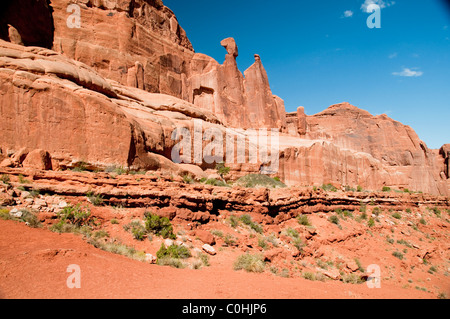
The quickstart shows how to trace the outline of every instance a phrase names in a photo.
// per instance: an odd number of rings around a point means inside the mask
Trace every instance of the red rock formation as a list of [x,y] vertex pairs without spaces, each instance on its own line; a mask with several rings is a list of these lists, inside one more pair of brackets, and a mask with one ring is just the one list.
[[[439,194],[450,194],[447,178],[440,177],[440,172],[444,170],[442,160],[422,142],[414,131],[409,127],[391,119],[385,115],[374,116],[367,112],[347,103],[333,105],[319,114],[304,117],[304,112],[299,111],[297,126],[298,133],[304,133],[303,138],[310,140],[319,140],[328,141],[339,150],[335,155],[321,156],[319,163],[330,161],[324,168],[324,181],[336,182],[345,185],[359,185],[371,189],[379,189],[383,186],[389,186]],[[359,158],[371,159],[366,165],[353,165],[359,162]],[[331,170],[338,170],[336,174],[326,174],[327,168]],[[345,154],[351,154],[353,164],[349,165],[348,158]],[[316,178],[306,178],[308,182],[321,180]],[[303,159],[299,158],[297,168],[302,166]],[[361,177],[371,171],[369,179]],[[296,181],[302,182],[300,175]],[[328,148],[330,144],[322,144]],[[296,163],[290,165],[296,167]],[[309,170],[311,165],[307,165]],[[310,156],[306,157],[311,160]]]
[[[3,120],[0,129],[1,166],[21,166],[22,162],[5,157],[24,149],[30,150],[41,149],[48,151],[54,168],[71,166],[80,161],[99,166],[118,165],[140,169],[163,169],[175,172],[199,172],[189,166],[185,167],[172,163],[171,152],[176,144],[171,135],[177,127],[185,127],[194,134],[194,118],[204,123],[203,130],[214,128],[223,133],[228,128],[276,128],[285,133],[280,140],[280,165],[277,175],[290,185],[331,183],[373,189],[389,186],[446,195],[450,194],[448,147],[444,146],[440,151],[428,149],[412,129],[385,116],[374,116],[347,103],[336,104],[313,116],[307,116],[301,106],[296,113],[286,114],[283,100],[271,93],[268,77],[259,57],[255,54],[255,63],[242,74],[237,67],[238,47],[231,37],[220,42],[227,52],[223,65],[205,55],[195,52],[173,13],[158,0],[76,0],[72,1],[52,0],[50,8],[46,1],[37,1],[31,12],[44,12],[42,16],[54,18],[39,27],[39,37],[24,24],[35,25],[37,15],[16,16],[17,8],[11,5],[0,18],[1,37],[17,44],[0,42],[0,114]],[[249,151],[245,155],[246,163],[236,163],[236,153],[226,159],[232,168],[231,176],[235,177],[259,171],[261,159],[255,163],[249,163]],[[70,2],[80,7],[80,27],[70,27],[67,22],[71,13],[66,10]],[[17,43],[49,47],[47,39],[52,39],[54,51],[36,47],[23,47]],[[198,165],[205,168],[214,166],[201,161]],[[201,141],[203,148],[207,141]]]
[[[70,15],[67,11],[69,2],[65,0],[55,0],[51,2],[55,26],[54,39],[54,50],[63,54],[68,57],[84,63],[92,67],[101,75],[125,85],[133,84],[150,92],[163,93],[182,98],[187,98],[187,92],[182,91],[185,87],[186,65],[194,54],[192,46],[172,11],[163,5],[161,1],[141,0],[122,0],[96,1],[86,0],[70,1],[80,6],[80,28],[68,28],[67,21]],[[134,79],[137,73],[140,79]]]

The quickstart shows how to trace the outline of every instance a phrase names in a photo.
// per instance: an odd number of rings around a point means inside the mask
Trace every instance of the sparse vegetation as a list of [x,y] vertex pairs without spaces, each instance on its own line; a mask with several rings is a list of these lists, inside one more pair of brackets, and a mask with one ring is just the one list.
[[142,251],[138,251],[134,248],[123,244],[117,239],[110,240],[109,242],[104,242],[103,240],[99,240],[94,238],[90,238],[86,241],[95,247],[100,249],[106,251],[116,254],[122,255],[135,260],[141,261],[145,261],[145,253]]
[[83,172],[88,171],[88,166],[89,164],[83,161],[82,161],[75,164],[75,167],[72,168],[71,171],[78,172]]
[[161,266],[168,266],[180,269],[185,268],[186,266],[180,259],[168,257],[164,257],[162,258],[158,258],[157,260],[157,264]]
[[193,184],[194,182],[194,178],[189,174],[184,175],[182,176],[183,180],[184,183],[189,184]]
[[337,215],[333,215],[329,217],[328,220],[332,223],[338,225],[340,224],[339,217]]
[[412,248],[412,245],[410,243],[403,239],[397,240],[397,243],[400,244],[407,246],[408,248]]
[[[57,232],[73,232],[79,229],[84,227],[88,227],[91,222],[91,216],[90,212],[88,208],[83,209],[80,204],[75,206],[69,205],[67,206],[57,215],[60,220],[57,224],[53,225],[53,230]],[[72,227],[65,227],[67,226],[74,226]]]
[[173,227],[170,221],[167,217],[162,217],[146,212],[144,215],[146,219],[145,222],[145,229],[149,232],[162,237],[165,239],[168,238],[172,239],[176,239],[176,235],[173,232]]
[[382,189],[383,192],[390,192],[391,190],[391,188],[386,186],[385,185]]
[[9,175],[5,174],[2,174],[0,180],[5,184],[9,184],[10,180],[10,179]]
[[396,251],[392,253],[393,256],[401,260],[402,260],[404,256],[401,252],[397,251]]
[[170,258],[179,259],[186,259],[192,256],[188,248],[182,245],[179,246],[174,244],[168,247],[167,247],[162,243],[160,248],[156,254],[158,259]]
[[234,215],[231,215],[228,219],[229,222],[231,227],[234,228],[236,228],[237,227],[239,223],[239,219]]
[[21,174],[19,174],[18,177],[19,183],[22,184],[29,184],[30,182],[29,180],[25,179],[23,175]]
[[122,175],[127,174],[127,169],[121,166],[112,165],[105,168],[105,172],[112,173],[116,175]]
[[258,174],[249,174],[238,179],[235,184],[238,185],[249,188],[265,187],[266,188],[284,188],[288,187],[285,184],[266,175]]
[[399,219],[399,221],[402,217],[400,213],[398,212],[396,212],[391,215],[391,216],[396,219]]
[[374,226],[375,226],[375,220],[372,218],[370,218],[367,224],[369,228],[370,226],[370,228]]
[[263,230],[261,226],[253,221],[250,215],[246,214],[245,214],[241,216],[240,219],[244,224],[250,227],[250,228],[258,233],[263,233]]
[[286,235],[292,238],[292,244],[300,251],[302,251],[302,249],[305,245],[301,239],[298,232],[295,229],[289,228],[284,231],[284,232]]
[[311,226],[311,222],[309,220],[308,216],[304,214],[300,214],[302,215],[297,216],[297,221],[298,219],[299,224],[306,226]]
[[235,245],[236,241],[236,238],[230,234],[226,234],[228,235],[225,235],[224,240],[225,244],[230,247],[231,246]]
[[220,176],[222,180],[224,180],[224,176],[228,175],[230,171],[230,167],[226,167],[225,165],[226,164],[222,162],[215,165],[217,166],[215,167],[218,175]]
[[104,197],[100,194],[95,195],[94,193],[90,192],[89,191],[86,195],[89,201],[90,202],[95,206],[99,206],[103,205],[104,201]]
[[433,207],[435,208],[426,208],[429,210],[433,212],[436,216],[436,217],[441,218],[441,212],[439,208],[437,207]]
[[268,248],[268,245],[264,237],[260,237],[258,240],[258,246],[265,250]]
[[147,233],[147,231],[143,224],[140,221],[136,220],[137,221],[133,221],[128,224],[123,226],[124,230],[125,230],[132,233],[134,239],[141,241],[144,240],[145,237]]
[[18,211],[16,216],[11,215],[9,210],[7,209],[0,209],[0,219],[5,220],[12,220],[22,222],[29,226],[33,228],[37,228],[42,226],[41,225],[36,215],[32,213],[28,210],[26,209],[22,209]]
[[212,179],[207,179],[205,182],[206,185],[209,185],[221,187],[229,187],[229,186],[226,182],[218,180],[214,178],[210,178]]
[[325,191],[337,192],[338,189],[334,186],[331,184],[324,184],[320,187]]
[[377,216],[379,216],[382,212],[381,208],[377,206],[378,207],[374,207],[372,211],[372,215],[373,214]]
[[265,267],[265,264],[262,255],[256,254],[258,255],[253,255],[248,253],[238,257],[234,264],[234,270],[240,270],[242,269],[248,272],[256,272],[260,273],[264,271]]
[[343,283],[360,284],[364,283],[364,281],[359,275],[352,273],[350,274],[346,274],[342,275],[341,280]]

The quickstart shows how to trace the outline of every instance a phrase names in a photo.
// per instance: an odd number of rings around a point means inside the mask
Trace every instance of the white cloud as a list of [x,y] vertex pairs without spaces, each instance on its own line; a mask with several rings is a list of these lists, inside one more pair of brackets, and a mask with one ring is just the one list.
[[412,69],[408,68],[402,68],[404,69],[400,72],[393,72],[392,74],[396,76],[409,77],[419,77],[423,75],[423,72],[419,71],[416,71]]
[[399,55],[397,54],[399,53],[395,52],[389,55],[389,59],[392,59],[397,57]]
[[344,17],[347,18],[352,17],[354,13],[354,12],[350,10],[346,10],[344,13]]
[[361,10],[364,12],[371,13],[372,11],[371,9],[370,11],[371,5],[378,5],[381,9],[392,6],[395,4],[395,1],[381,0],[365,0],[365,1],[361,6]]

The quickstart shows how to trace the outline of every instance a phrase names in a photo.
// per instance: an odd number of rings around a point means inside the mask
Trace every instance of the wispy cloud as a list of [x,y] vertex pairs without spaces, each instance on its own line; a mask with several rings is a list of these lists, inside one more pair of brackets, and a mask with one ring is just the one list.
[[412,68],[412,69],[408,68],[402,68],[404,69],[400,72],[393,72],[392,74],[396,76],[409,77],[419,77],[423,75],[423,72],[421,71],[413,70],[418,68]]
[[381,0],[365,0],[365,1],[361,6],[361,10],[364,12],[370,13],[371,12],[370,8],[372,4],[378,5],[381,9],[392,6],[395,4],[395,1]]
[[354,12],[350,10],[346,10],[343,14],[343,16],[341,17],[348,18],[349,18],[353,16]]
[[393,59],[397,57],[399,55],[397,54],[399,53],[395,52],[393,53],[388,56],[390,58],[388,59]]

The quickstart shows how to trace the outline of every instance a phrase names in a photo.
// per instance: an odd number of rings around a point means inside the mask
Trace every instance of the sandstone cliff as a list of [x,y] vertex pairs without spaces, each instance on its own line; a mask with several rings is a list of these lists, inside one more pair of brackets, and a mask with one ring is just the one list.
[[[20,166],[28,152],[35,150],[47,151],[52,160],[52,169],[72,167],[82,162],[97,167],[116,165],[138,169],[163,169],[178,173],[190,171],[198,176],[204,173],[193,165],[174,164],[171,154],[177,142],[172,135],[177,128],[186,127],[191,134],[195,135],[195,123],[202,123],[202,132],[212,127],[222,134],[231,129],[233,141],[242,135],[238,128],[277,128],[280,134],[279,176],[289,185],[319,185],[330,183],[378,190],[385,186],[446,195],[450,195],[449,162],[449,149],[447,144],[439,150],[430,150],[411,128],[382,115],[374,116],[347,103],[336,104],[315,115],[307,116],[302,106],[294,113],[286,114],[283,100],[272,94],[268,77],[258,54],[254,63],[242,74],[237,67],[238,47],[233,38],[224,39],[221,43],[226,53],[223,65],[202,53],[196,53],[172,11],[159,0],[35,0],[7,1],[0,17],[0,37],[6,41],[0,41],[0,114],[2,118],[0,129],[0,143],[2,166]],[[232,170],[231,176],[236,177],[259,171],[261,160],[250,164],[249,153],[245,153],[246,162],[237,164],[235,152],[225,158]],[[79,6],[80,25],[76,27],[69,26],[68,20],[73,12],[67,9],[70,3]],[[183,149],[184,156],[190,156],[193,163],[204,169],[214,167]],[[226,145],[222,145],[223,153],[227,153]],[[26,14],[16,14],[25,10]]]

